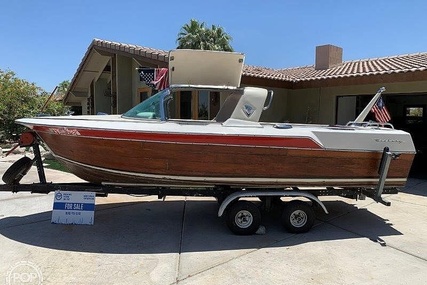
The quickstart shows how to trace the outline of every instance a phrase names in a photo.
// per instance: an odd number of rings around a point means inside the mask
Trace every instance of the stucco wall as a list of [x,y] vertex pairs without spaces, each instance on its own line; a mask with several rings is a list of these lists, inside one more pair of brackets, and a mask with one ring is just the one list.
[[136,69],[139,68],[139,64],[133,60],[132,61],[132,71],[133,69],[132,76],[132,106],[134,106],[139,103],[139,101],[136,95],[137,94],[137,90],[138,88],[143,86],[143,85],[139,79],[139,75]]
[[[260,119],[261,122],[286,122],[286,111],[288,91],[287,89],[273,88],[262,86],[256,86],[262,88],[274,91],[273,99],[270,108],[264,111],[263,112]],[[225,100],[225,96],[221,101],[221,106]],[[241,88],[249,85],[242,84]],[[268,101],[264,104],[268,105]]]
[[[369,85],[360,85],[337,87],[328,87],[293,90],[288,90],[286,113],[286,120],[299,123],[310,123],[335,124],[336,116],[336,112],[337,96],[356,95],[360,95],[373,96],[382,85],[380,84],[371,84]],[[394,83],[385,84],[386,90],[385,95],[390,95],[404,93],[418,93],[427,92],[427,81],[422,81],[420,82]]]
[[123,113],[130,109],[133,105],[132,99],[134,92],[132,92],[132,70],[132,62],[133,62],[132,58],[118,55],[117,58],[117,90],[118,94],[117,99],[117,109],[119,114]]
[[96,113],[101,112],[109,114],[111,113],[111,97],[105,95],[105,91],[107,90],[107,79],[101,78],[95,82],[95,111]]
[[[263,112],[261,116],[260,121],[265,122],[285,122],[286,120],[286,107],[288,103],[287,98],[288,91],[285,89],[271,88],[267,88],[268,90],[272,90],[274,93],[272,102],[270,108],[264,111]],[[265,103],[268,104],[268,102]]]
[[325,108],[330,109],[334,107],[327,104],[323,103],[331,100],[323,97],[327,94],[322,94],[320,88],[314,88],[316,89],[292,90],[288,90],[288,94],[285,117],[285,121],[291,122],[302,123],[318,123],[320,115],[320,110],[319,106],[325,105]]
[[88,113],[87,105],[88,101],[87,98],[84,98],[81,102],[80,106],[82,107],[82,115],[87,115]]

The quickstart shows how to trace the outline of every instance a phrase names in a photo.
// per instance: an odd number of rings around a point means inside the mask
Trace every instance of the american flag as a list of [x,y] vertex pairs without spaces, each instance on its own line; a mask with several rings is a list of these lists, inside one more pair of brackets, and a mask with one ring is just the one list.
[[391,117],[382,99],[382,97],[380,97],[374,106],[373,106],[371,110],[374,114],[375,115],[375,119],[380,123],[386,123],[390,121],[391,119]]
[[149,86],[153,87],[155,86],[151,83],[154,81],[155,77],[155,69],[153,68],[139,68],[138,70],[140,78],[140,81],[145,82],[145,84]]
[[168,86],[168,68],[157,68],[155,71],[155,80],[151,83],[155,84],[155,88],[160,91],[167,88]]
[[154,88],[159,91],[160,91],[168,87],[168,69],[166,68],[139,68],[138,70],[140,78],[140,81],[144,82],[147,85]]

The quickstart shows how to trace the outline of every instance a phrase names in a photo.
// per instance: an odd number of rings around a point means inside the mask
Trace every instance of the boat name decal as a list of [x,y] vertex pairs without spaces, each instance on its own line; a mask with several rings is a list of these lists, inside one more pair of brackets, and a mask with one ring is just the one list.
[[242,110],[244,113],[248,118],[256,111],[256,108],[250,104],[248,103],[247,103],[243,105]]
[[373,139],[377,142],[382,143],[386,142],[384,143],[398,143],[400,144],[404,142],[404,141],[399,140],[395,139]]
[[81,135],[77,129],[71,129],[64,127],[60,128],[49,128],[49,132],[60,135],[68,135],[79,136]]

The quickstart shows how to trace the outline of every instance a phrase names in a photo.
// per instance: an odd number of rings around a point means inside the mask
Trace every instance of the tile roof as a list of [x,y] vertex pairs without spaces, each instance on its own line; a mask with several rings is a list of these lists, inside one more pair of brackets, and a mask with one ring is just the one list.
[[274,69],[256,66],[245,65],[243,69],[243,75],[246,76],[253,77],[270,79],[274,80],[289,81],[293,81],[293,77],[291,75],[281,72],[277,69]]
[[123,52],[148,58],[164,62],[168,62],[168,51],[161,50],[144,47],[141,46],[122,43],[104,40],[95,38],[91,43],[88,48],[73,77],[70,84],[69,89],[63,100],[66,100],[70,92],[73,88],[76,82],[77,77],[82,70],[84,65],[92,50],[92,49],[97,47],[109,51],[114,51]]
[[[278,69],[245,65],[243,71],[244,76],[263,78],[275,80],[295,82],[335,78],[363,76],[382,74],[400,73],[427,70],[427,52],[370,59],[347,61],[328,69],[320,70],[315,70],[314,65],[294,68]],[[156,49],[135,45],[109,41],[98,39],[94,39],[91,45],[92,46],[115,50],[137,55],[164,62],[168,62],[168,51]]]
[[135,45],[116,42],[109,41],[98,39],[94,39],[89,49],[93,46],[98,47],[120,51],[149,58],[152,59],[161,61],[168,62],[168,56],[169,52],[164,50],[156,49]]
[[[320,70],[315,70],[314,65],[301,67],[281,69],[275,69],[255,66],[245,65],[243,69],[243,76],[269,79],[274,80],[294,82],[348,77],[365,76],[383,74],[401,73],[427,70],[427,52],[420,53],[394,56],[370,59],[347,61],[328,69]],[[89,53],[92,47],[123,52],[144,57],[162,62],[168,62],[168,51],[140,46],[98,39],[94,39],[88,49],[75,75],[76,76]]]
[[328,69],[320,70],[315,70],[314,65],[301,67],[282,69],[274,69],[250,66],[245,66],[243,74],[247,76],[277,80],[290,81],[296,82],[314,80],[349,77],[364,76],[383,74],[401,73],[427,70],[427,52],[410,54],[363,60],[347,61]]

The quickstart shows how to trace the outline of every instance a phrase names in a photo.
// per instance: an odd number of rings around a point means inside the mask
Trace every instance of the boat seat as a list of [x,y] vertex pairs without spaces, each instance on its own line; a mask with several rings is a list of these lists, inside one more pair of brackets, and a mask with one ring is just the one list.
[[250,87],[246,87],[243,94],[237,104],[233,112],[230,117],[230,119],[243,120],[243,121],[258,122],[260,118],[265,105],[266,100],[268,96],[268,91],[263,88]]
[[241,93],[232,93],[227,97],[222,106],[218,112],[214,120],[221,123],[225,122],[226,120],[230,118],[237,105],[238,102],[241,97]]

